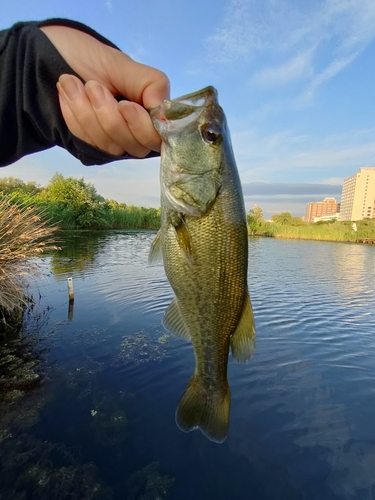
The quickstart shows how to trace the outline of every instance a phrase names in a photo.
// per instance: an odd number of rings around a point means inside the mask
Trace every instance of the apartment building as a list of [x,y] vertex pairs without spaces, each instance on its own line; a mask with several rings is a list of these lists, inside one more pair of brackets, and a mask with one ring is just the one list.
[[364,218],[375,218],[375,167],[363,167],[354,175],[345,179],[344,178],[342,193],[340,213],[341,220],[353,221],[360,220]]
[[322,201],[318,202],[311,202],[306,205],[306,209],[305,220],[307,222],[314,222],[314,219],[324,216],[332,215],[333,216],[339,212],[340,208],[340,204],[338,204],[335,198],[326,198]]

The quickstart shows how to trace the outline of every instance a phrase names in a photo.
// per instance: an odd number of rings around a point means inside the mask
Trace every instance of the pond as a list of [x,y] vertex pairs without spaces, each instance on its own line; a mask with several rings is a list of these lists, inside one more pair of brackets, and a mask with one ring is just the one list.
[[[0,383],[2,395],[0,425],[0,499],[131,499],[225,500],[316,499],[375,499],[375,249],[366,245],[253,238],[249,239],[249,285],[257,329],[256,350],[250,362],[238,365],[229,359],[229,379],[232,395],[230,428],[227,440],[222,444],[213,443],[198,431],[183,433],[177,428],[173,414],[195,366],[191,343],[166,333],[161,324],[163,312],[173,297],[162,266],[147,266],[148,251],[155,232],[118,232],[68,234],[62,244],[62,251],[41,260],[43,275],[30,285],[35,304],[29,311],[25,334],[1,342]],[[75,297],[74,308],[68,306],[67,277],[73,277]]]

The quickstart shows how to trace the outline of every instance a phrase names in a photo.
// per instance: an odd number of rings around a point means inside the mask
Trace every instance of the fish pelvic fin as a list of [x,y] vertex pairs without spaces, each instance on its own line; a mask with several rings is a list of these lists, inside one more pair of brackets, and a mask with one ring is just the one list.
[[151,245],[150,252],[149,250],[148,263],[151,265],[155,265],[163,262],[162,245],[162,239],[161,232],[160,229],[156,236]]
[[170,304],[165,311],[162,323],[165,328],[171,333],[182,338],[187,339],[191,338],[189,333],[186,327],[183,319],[179,310],[177,298],[174,298]]
[[217,443],[221,443],[226,439],[229,426],[230,400],[230,390],[228,384],[219,392],[213,392],[206,389],[203,385],[198,375],[194,375],[190,381],[185,392],[182,397],[176,411],[176,424],[183,432],[189,432],[195,429],[199,429],[209,439]]
[[249,295],[247,292],[244,301],[242,313],[236,329],[230,339],[230,344],[233,358],[238,362],[246,362],[251,358],[255,350],[255,342],[256,332],[254,318]]
[[175,227],[176,236],[180,250],[186,261],[191,267],[194,263],[194,259],[192,250],[192,246],[191,237],[183,216],[181,216],[178,226]]

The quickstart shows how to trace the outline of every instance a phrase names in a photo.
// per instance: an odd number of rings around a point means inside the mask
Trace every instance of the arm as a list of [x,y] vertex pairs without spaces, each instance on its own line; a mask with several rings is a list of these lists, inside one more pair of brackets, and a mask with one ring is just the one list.
[[[12,163],[24,155],[57,145],[66,149],[86,165],[101,164],[120,159],[144,156],[156,156],[158,147],[148,114],[143,108],[167,97],[167,78],[160,72],[134,62],[108,41],[84,25],[63,20],[51,20],[41,23],[20,23],[0,33],[0,166]],[[142,71],[152,75],[151,81],[146,81],[136,92],[128,81],[138,80],[125,75],[124,66],[133,72]],[[66,83],[73,80],[78,84],[79,96],[71,102],[64,91]],[[72,36],[66,37],[66,30],[71,30],[71,34],[78,40],[85,63],[80,65],[79,50],[72,51],[73,44]],[[105,92],[106,102],[100,109],[93,106],[98,89]],[[112,97],[122,93],[132,102],[118,102]],[[153,92],[153,79],[163,80],[161,89]],[[135,127],[130,127],[134,109],[138,114]],[[91,51],[100,51],[102,60],[94,58]],[[93,131],[90,114],[94,113],[96,127]],[[60,78],[59,94],[55,87]],[[108,109],[117,111],[108,116]],[[106,68],[103,63],[104,58],[108,59]],[[141,143],[146,136],[146,145]],[[82,83],[91,79],[86,86]],[[107,74],[107,81],[102,75]]]

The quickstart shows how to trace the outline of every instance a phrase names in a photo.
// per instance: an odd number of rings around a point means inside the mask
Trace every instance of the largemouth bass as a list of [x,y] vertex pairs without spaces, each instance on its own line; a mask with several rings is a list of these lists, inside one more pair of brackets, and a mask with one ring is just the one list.
[[150,112],[153,123],[162,138],[161,159],[161,228],[151,248],[149,261],[156,264],[162,257],[166,274],[175,294],[175,298],[165,311],[163,322],[166,329],[184,338],[191,339],[195,354],[196,368],[176,411],[176,422],[180,429],[187,432],[199,428],[211,441],[224,442],[229,428],[230,391],[227,379],[227,368],[229,348],[237,361],[247,361],[254,351],[255,330],[253,315],[247,287],[248,243],[246,217],[241,186],[224,113],[218,102],[216,90],[211,86],[202,90],[164,103]]

